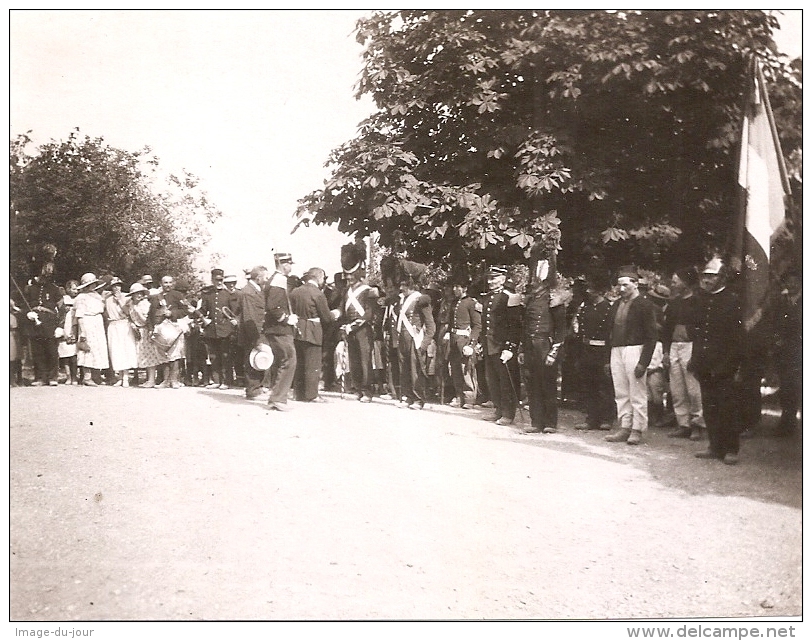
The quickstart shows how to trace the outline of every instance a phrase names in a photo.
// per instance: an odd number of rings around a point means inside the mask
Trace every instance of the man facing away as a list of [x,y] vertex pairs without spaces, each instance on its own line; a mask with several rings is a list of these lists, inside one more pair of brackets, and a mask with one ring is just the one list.
[[290,294],[291,311],[298,317],[298,331],[294,341],[297,362],[295,370],[293,386],[296,400],[306,402],[319,402],[323,400],[317,392],[322,370],[322,352],[323,328],[330,326],[339,317],[339,310],[329,310],[327,300],[322,290],[326,277],[325,270],[318,268],[310,268],[302,277],[303,284],[293,290]]

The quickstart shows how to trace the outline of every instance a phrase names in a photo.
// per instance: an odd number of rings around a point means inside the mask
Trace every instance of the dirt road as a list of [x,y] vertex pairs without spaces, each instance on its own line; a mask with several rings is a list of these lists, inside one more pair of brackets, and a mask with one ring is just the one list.
[[290,413],[268,413],[262,401],[246,401],[238,391],[59,387],[10,389],[10,612],[12,621],[102,620],[601,619],[800,616],[801,612],[801,443],[761,437],[745,442],[739,467],[692,458],[698,444],[665,438],[663,429],[651,431],[642,447],[604,443],[602,433],[573,431],[574,411],[562,412],[563,433],[530,436],[480,420],[482,411],[440,408],[412,411],[381,401],[366,405],[332,396],[326,404],[290,403]]

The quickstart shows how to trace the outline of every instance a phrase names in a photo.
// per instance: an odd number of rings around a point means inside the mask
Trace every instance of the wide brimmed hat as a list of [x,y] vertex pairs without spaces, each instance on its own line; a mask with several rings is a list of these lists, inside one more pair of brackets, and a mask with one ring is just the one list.
[[269,345],[263,343],[253,348],[249,355],[249,363],[253,369],[261,371],[267,370],[273,365],[274,359],[273,351]]
[[125,296],[130,296],[136,293],[140,292],[148,295],[150,290],[140,283],[136,282],[131,285],[128,293],[125,294]]
[[89,272],[82,275],[80,279],[80,283],[77,290],[85,290],[90,287],[99,283],[100,281],[94,273]]
[[115,276],[106,284],[106,286],[111,288],[115,285],[122,285],[123,287],[123,281],[119,278]]

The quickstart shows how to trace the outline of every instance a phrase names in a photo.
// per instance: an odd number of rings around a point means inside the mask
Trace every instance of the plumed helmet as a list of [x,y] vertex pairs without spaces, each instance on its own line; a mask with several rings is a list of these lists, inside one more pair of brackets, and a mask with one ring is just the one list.
[[342,269],[345,273],[352,273],[358,270],[366,267],[366,246],[363,240],[359,239],[354,242],[346,244],[341,247],[341,252],[340,257]]

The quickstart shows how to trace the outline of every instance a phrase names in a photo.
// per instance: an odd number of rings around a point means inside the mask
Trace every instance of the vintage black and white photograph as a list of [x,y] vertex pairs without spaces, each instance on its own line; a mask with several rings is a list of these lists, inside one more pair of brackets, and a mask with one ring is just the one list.
[[199,633],[298,638],[316,621],[353,635],[468,634],[467,622],[494,622],[513,636],[595,634],[597,638],[802,636],[802,270],[802,10],[637,9],[9,10],[9,637],[167,638]]

